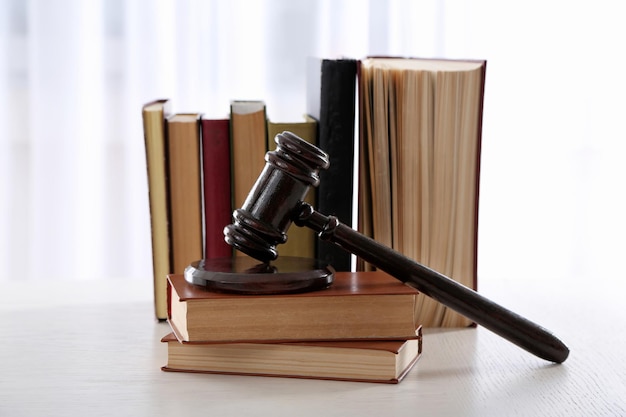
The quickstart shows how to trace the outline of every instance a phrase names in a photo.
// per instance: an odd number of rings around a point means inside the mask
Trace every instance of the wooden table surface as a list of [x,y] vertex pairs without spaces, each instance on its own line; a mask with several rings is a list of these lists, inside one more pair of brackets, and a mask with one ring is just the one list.
[[601,282],[592,290],[580,285],[564,285],[559,280],[546,282],[536,279],[523,283],[518,280],[487,280],[481,284],[483,294],[550,329],[570,347],[571,355],[563,365],[554,365],[537,358],[482,328],[442,330],[426,329],[423,356],[406,378],[397,385],[259,377],[167,373],[159,370],[166,360],[166,347],[158,341],[168,332],[168,325],[154,321],[150,294],[142,280],[117,280],[105,282],[53,283],[33,287],[25,283],[0,283],[0,329],[4,339],[0,345],[0,416],[192,416],[261,415],[276,416],[382,416],[405,415],[444,416],[626,416],[626,314],[619,302],[621,292],[611,290],[611,281]]

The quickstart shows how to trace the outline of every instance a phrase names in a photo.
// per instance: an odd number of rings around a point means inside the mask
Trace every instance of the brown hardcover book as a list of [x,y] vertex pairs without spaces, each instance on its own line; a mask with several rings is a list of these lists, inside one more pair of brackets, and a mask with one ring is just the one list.
[[[289,230],[287,242],[276,247],[280,256],[289,256],[311,258],[316,258],[316,248],[317,236],[312,230],[304,227],[293,226]],[[289,131],[297,135],[311,144],[316,145],[318,124],[315,119],[307,115],[305,115],[302,121],[280,122],[268,120],[268,150],[272,150],[276,149],[275,136],[285,131]],[[316,208],[316,189],[312,188],[306,196],[305,201]]]
[[231,104],[231,150],[233,193],[233,208],[241,208],[250,191],[260,174],[265,164],[264,157],[267,150],[267,138],[266,107],[264,102],[260,100],[233,100]]
[[243,295],[213,292],[188,283],[182,275],[173,274],[168,276],[168,316],[169,322],[178,339],[183,342],[262,342],[330,340],[342,339],[346,340],[369,339],[374,340],[414,338],[419,324],[416,320],[414,312],[418,291],[381,271],[367,272],[338,272],[332,285],[324,290],[294,294],[272,295]]
[[[361,61],[359,67],[360,162],[359,195],[359,231],[417,261],[474,289],[477,284],[477,240],[478,194],[483,102],[486,62],[403,58],[369,58]],[[423,326],[465,326],[471,324],[469,319],[422,295],[418,297],[417,314]]]
[[153,273],[154,298],[155,314],[158,319],[163,320],[167,319],[167,275],[172,272],[170,268],[170,242],[167,173],[166,142],[166,120],[171,113],[171,105],[169,99],[159,99],[145,104],[142,108],[142,114],[146,159],[149,196]]
[[168,132],[168,151],[169,173],[170,205],[171,216],[170,221],[171,234],[172,268],[172,273],[183,273],[185,268],[192,262],[199,260],[203,257],[202,195],[201,184],[201,179],[199,114],[194,113],[190,114],[174,114],[167,120]]
[[398,383],[410,371],[421,355],[422,349],[421,327],[416,332],[417,338],[406,340],[374,341],[347,341],[301,342],[266,344],[260,343],[228,343],[220,344],[190,343],[184,344],[179,342],[172,332],[161,340],[168,345],[167,363],[161,370],[170,371],[284,377],[356,381],[363,382]]

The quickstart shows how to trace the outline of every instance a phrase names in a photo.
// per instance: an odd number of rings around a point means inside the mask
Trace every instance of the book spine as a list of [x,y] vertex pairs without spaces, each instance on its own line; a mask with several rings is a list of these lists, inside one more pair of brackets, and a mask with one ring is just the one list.
[[204,255],[205,259],[228,257],[232,256],[232,249],[225,241],[223,235],[223,228],[230,223],[232,210],[231,203],[231,175],[230,152],[230,119],[211,119],[203,118],[201,122],[202,142],[203,200],[204,206]]
[[[343,224],[352,225],[355,130],[356,84],[357,61],[350,59],[335,60],[323,59],[317,72],[310,73],[309,77],[320,77],[319,81],[311,80],[308,89],[309,114],[318,120],[319,126],[318,146],[330,155],[330,168],[320,173],[320,183],[317,194],[317,208],[321,213],[335,215]],[[351,271],[351,255],[337,246],[317,239],[316,257],[331,264],[337,271]],[[315,102],[315,94],[319,95],[319,106]],[[313,90],[319,84],[319,91]]]
[[230,128],[231,160],[233,207],[236,209],[241,207],[264,166],[264,156],[267,150],[267,123],[265,102],[259,101],[233,100],[231,104],[231,123]]
[[159,110],[150,110],[146,109],[153,103],[147,103],[142,112],[148,184],[152,251],[154,301],[155,315],[158,320],[166,319],[167,302],[166,297],[167,274],[171,272],[169,220],[167,173],[166,140],[166,120],[171,114],[171,104],[168,99],[157,100],[160,106]]
[[199,115],[193,114],[185,120],[178,120],[177,115],[168,118],[168,133],[167,137],[168,147],[170,206],[171,217],[170,224],[172,243],[172,272],[181,273],[191,262],[199,260],[202,256],[202,196],[200,162],[200,146]]
[[477,159],[476,163],[475,192],[474,229],[475,231],[473,245],[474,243],[473,264],[473,289],[478,289],[478,234],[479,212],[480,181],[481,165],[482,143],[482,131],[484,107],[484,97],[486,77],[486,71],[487,61],[482,61],[482,66],[481,73],[480,98],[478,114],[479,113],[477,139],[477,151],[476,149]]

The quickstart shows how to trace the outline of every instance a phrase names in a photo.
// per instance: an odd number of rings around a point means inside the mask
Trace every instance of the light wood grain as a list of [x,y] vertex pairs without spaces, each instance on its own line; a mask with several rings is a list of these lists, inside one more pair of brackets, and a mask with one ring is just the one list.
[[[0,349],[3,365],[0,374],[0,416],[88,416],[105,415],[128,416],[282,415],[315,416],[353,415],[376,416],[412,415],[437,416],[626,416],[626,360],[622,350],[626,343],[626,317],[609,282],[600,282],[592,289],[577,285],[565,286],[565,292],[554,291],[563,283],[558,280],[520,282],[485,278],[481,285],[484,294],[551,329],[568,344],[573,353],[563,365],[552,365],[533,356],[482,328],[444,330],[426,329],[423,357],[402,383],[395,386],[377,384],[218,375],[173,374],[160,371],[166,360],[166,347],[158,341],[170,330],[166,324],[154,322],[149,284],[144,288],[132,280],[123,300],[117,303],[111,298],[123,280],[78,285],[78,291],[59,283],[37,289],[22,283],[1,283],[0,290],[4,302],[0,330],[4,336]],[[43,302],[45,295],[55,298],[55,302]],[[40,306],[27,300],[42,300]]]

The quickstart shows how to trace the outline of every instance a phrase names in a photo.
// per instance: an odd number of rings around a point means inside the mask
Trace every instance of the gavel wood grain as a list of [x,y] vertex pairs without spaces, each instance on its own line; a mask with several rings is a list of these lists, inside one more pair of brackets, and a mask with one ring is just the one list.
[[308,190],[319,183],[319,170],[328,168],[328,155],[318,148],[304,141],[289,131],[276,136],[277,149],[266,154],[266,165],[241,209],[235,210],[234,223],[226,227],[224,232],[226,241],[237,249],[257,259],[266,262],[277,258],[275,245],[286,242],[286,232],[293,221],[299,226],[307,227],[318,233],[319,238],[336,244],[409,285],[540,358],[560,364],[568,358],[569,350],[565,344],[546,329],[484,297],[475,291],[342,224],[336,217],[323,215],[303,201]]

